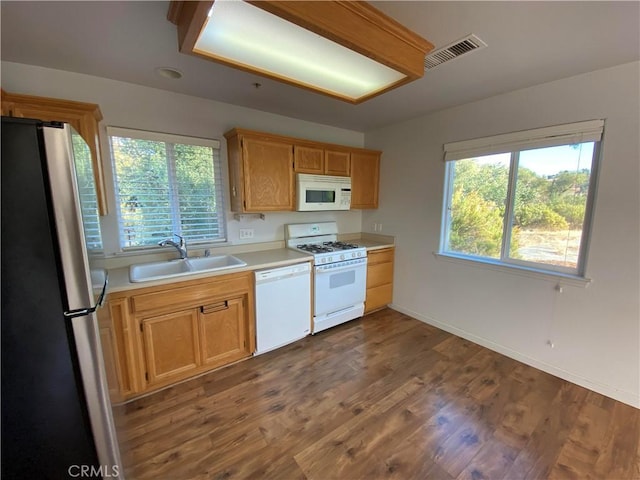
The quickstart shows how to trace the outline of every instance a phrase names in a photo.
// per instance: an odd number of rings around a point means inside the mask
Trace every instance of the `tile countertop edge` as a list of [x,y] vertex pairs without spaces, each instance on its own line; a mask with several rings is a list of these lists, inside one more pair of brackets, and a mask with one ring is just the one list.
[[167,278],[166,279],[142,282],[130,282],[129,277],[129,268],[128,266],[109,269],[109,285],[108,292],[112,293],[149,287],[176,283],[186,281],[208,278],[216,276],[259,270],[267,268],[274,268],[306,262],[311,262],[314,258],[310,255],[304,254],[288,249],[282,248],[280,249],[264,250],[260,251],[235,254],[235,256],[248,264],[246,266],[235,268]]

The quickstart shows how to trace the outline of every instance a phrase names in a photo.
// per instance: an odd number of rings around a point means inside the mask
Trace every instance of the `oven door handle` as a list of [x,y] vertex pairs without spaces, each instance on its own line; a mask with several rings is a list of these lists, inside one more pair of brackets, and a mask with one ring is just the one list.
[[362,268],[366,268],[368,262],[363,262],[361,263],[341,266],[325,269],[324,266],[316,266],[315,269],[316,274],[330,274],[347,270],[352,270]]

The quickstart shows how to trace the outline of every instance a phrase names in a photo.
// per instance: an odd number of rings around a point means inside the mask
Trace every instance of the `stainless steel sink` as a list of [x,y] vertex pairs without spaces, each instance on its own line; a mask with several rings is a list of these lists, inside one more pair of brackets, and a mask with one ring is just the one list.
[[222,270],[246,266],[246,263],[232,255],[225,254],[206,257],[190,258],[187,259],[131,265],[129,273],[130,281],[135,283],[169,278]]

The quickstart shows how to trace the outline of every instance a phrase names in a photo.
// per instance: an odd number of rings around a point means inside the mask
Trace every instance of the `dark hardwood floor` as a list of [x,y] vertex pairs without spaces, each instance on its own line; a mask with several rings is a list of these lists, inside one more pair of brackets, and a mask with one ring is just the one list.
[[219,370],[114,409],[128,479],[381,479],[535,479],[558,478],[619,480],[640,478],[640,410],[579,387],[391,310],[386,309],[267,354]]

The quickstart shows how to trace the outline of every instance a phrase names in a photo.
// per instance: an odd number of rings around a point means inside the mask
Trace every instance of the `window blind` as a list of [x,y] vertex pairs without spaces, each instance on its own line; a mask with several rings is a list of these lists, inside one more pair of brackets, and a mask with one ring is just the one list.
[[546,127],[537,129],[497,135],[493,136],[444,144],[444,161],[450,161],[473,158],[485,155],[495,154],[561,145],[573,144],[601,140],[604,127],[604,120],[592,120],[582,122]]
[[100,250],[103,248],[95,183],[95,179],[93,173],[91,153],[87,144],[75,130],[72,130],[71,137],[78,193],[86,245],[88,250]]
[[225,227],[222,173],[219,146],[219,141],[199,138],[108,127],[113,163],[119,219],[120,243],[122,248],[152,246],[176,233],[191,242],[225,241]]

